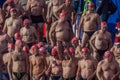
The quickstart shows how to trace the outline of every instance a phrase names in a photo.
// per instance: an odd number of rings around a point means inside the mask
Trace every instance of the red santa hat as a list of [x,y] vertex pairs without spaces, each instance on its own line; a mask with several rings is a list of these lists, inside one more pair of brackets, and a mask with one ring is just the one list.
[[120,22],[117,22],[116,25],[116,29],[119,30],[120,30]]
[[120,37],[115,37],[114,44],[118,45],[119,43],[120,45]]

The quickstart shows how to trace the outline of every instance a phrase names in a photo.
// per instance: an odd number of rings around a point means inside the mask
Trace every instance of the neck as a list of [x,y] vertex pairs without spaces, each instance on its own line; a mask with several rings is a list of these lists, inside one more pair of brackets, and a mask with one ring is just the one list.
[[93,13],[95,11],[88,10],[88,13]]
[[101,33],[105,33],[106,31],[101,30]]

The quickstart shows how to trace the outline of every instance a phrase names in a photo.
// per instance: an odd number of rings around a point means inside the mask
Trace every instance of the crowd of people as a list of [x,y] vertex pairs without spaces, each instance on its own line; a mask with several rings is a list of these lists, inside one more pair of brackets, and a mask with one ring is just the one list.
[[[116,22],[116,27],[117,31],[114,43],[112,41],[111,33],[107,31],[108,26],[106,21],[100,19],[100,15],[95,11],[95,6],[94,2],[90,1],[86,4],[86,11],[83,13],[77,14],[75,9],[72,5],[71,0],[50,0],[47,6],[46,0],[6,0],[2,7],[0,10],[0,80],[120,80],[120,21]],[[76,17],[80,17],[79,25],[76,24]],[[45,31],[46,28],[46,37],[42,35]]]

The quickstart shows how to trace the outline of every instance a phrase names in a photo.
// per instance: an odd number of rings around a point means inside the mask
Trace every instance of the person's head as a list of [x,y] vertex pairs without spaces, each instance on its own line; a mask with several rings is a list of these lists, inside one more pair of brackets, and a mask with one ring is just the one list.
[[112,61],[114,56],[113,52],[109,51],[106,51],[104,54],[104,59],[109,62],[111,62]]
[[26,28],[30,28],[30,20],[29,19],[25,19],[23,22],[23,24]]
[[40,49],[39,47],[39,54],[43,55],[45,58],[47,54],[46,49],[45,47],[41,47]]
[[90,52],[88,48],[84,47],[85,48],[82,48],[81,52],[84,59],[88,59],[90,56]]
[[101,29],[104,33],[107,29],[107,22],[103,21],[102,23],[101,21]]
[[58,46],[54,46],[52,49],[51,54],[53,56],[55,56],[53,57],[57,59],[58,57],[58,53],[57,49],[58,51]]
[[14,44],[12,43],[8,43],[8,52],[12,52],[14,49]]
[[69,6],[71,5],[71,0],[65,0],[66,5]]
[[26,44],[24,47],[23,45],[22,51],[26,53],[29,53],[29,48]]
[[116,48],[120,48],[120,37],[115,37],[114,44],[116,46],[118,47]]
[[69,48],[70,54],[74,56],[75,54],[75,49],[72,47]]
[[22,40],[16,40],[15,45],[15,50],[19,52],[20,51],[22,50],[23,44]]
[[69,54],[70,54],[67,49],[64,49],[64,59],[66,60],[70,60],[70,58]]
[[93,2],[89,2],[87,5],[88,10],[90,11],[94,11],[95,6]]
[[14,35],[14,39],[17,40],[21,40],[21,36],[19,32],[16,32]]
[[45,43],[44,45],[44,42],[38,42],[37,44],[38,48],[44,47]]
[[7,0],[7,4],[10,5],[14,5],[14,0]]
[[39,53],[38,48],[36,44],[35,44],[31,47],[33,54],[34,55],[40,54]]
[[76,48],[78,45],[78,38],[74,37],[73,37],[71,41],[72,45],[72,46]]
[[12,16],[13,18],[17,16],[17,12],[16,8],[11,8],[10,11],[11,18]]
[[64,22],[66,19],[66,14],[67,16],[66,12],[61,12],[59,16],[60,17],[59,21],[62,22]]
[[118,31],[119,33],[120,31],[120,22],[119,20],[116,24],[116,28]]

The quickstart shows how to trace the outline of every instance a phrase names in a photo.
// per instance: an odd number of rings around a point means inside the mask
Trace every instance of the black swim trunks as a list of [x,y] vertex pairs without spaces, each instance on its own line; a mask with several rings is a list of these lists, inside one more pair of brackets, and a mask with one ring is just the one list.
[[44,19],[43,19],[42,15],[38,16],[31,15],[32,23],[44,23]]
[[95,31],[84,31],[89,37],[89,38],[93,35]]

